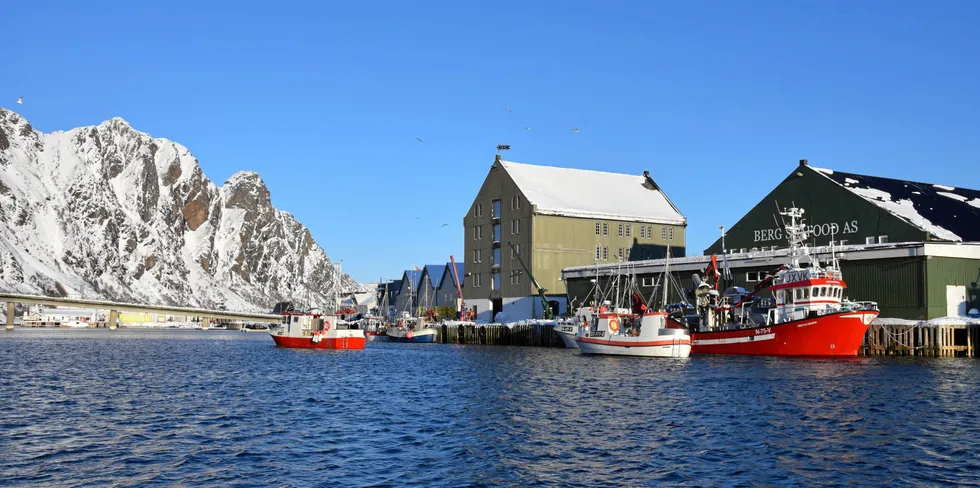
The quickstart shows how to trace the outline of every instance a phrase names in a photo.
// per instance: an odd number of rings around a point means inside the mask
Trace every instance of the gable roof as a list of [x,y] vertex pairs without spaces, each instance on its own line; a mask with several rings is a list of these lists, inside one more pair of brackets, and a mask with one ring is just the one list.
[[[452,263],[447,263],[445,266],[444,275],[442,279],[445,283],[447,279],[449,285],[450,283],[451,288],[455,288],[455,282],[452,275]],[[464,264],[460,262],[455,264],[456,270],[456,274],[459,280],[461,286],[463,286],[465,281]]]
[[425,265],[423,269],[423,273],[428,276],[430,281],[433,288],[438,288],[441,282],[442,278],[446,265]]
[[535,205],[537,214],[616,220],[625,220],[654,223],[681,225],[687,224],[685,218],[646,172],[642,175],[635,175],[527,164],[502,160],[498,157],[495,163],[504,169],[519,188],[529,203]]
[[422,270],[405,270],[401,283],[400,292],[403,289],[407,291],[410,290],[414,292],[418,290],[419,281],[422,274]]
[[835,171],[827,169],[811,167],[817,173],[829,179],[840,186],[874,204],[913,226],[927,232],[937,239],[951,241],[980,241],[980,191],[962,188]]

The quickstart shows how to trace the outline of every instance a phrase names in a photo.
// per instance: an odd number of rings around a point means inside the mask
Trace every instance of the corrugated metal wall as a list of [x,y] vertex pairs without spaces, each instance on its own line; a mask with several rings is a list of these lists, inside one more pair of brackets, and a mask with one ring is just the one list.
[[928,319],[947,316],[947,285],[964,285],[969,293],[970,284],[977,280],[980,269],[980,260],[959,258],[931,257],[926,260],[928,291],[927,301],[928,307]]
[[861,301],[877,301],[882,317],[901,318],[916,320],[926,319],[925,284],[925,259],[921,257],[905,257],[903,258],[879,259],[860,261],[842,261],[841,266],[844,279],[848,286],[846,297],[852,300]]

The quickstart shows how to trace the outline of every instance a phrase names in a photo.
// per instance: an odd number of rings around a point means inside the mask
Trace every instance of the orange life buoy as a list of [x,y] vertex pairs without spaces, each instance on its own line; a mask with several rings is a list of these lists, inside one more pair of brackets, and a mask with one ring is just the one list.
[[609,330],[613,333],[618,333],[619,329],[620,329],[620,325],[617,319],[612,317],[609,321],[608,326]]

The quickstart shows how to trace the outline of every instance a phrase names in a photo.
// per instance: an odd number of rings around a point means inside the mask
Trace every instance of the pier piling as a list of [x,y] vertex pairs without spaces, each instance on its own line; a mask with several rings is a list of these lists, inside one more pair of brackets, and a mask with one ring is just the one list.
[[5,329],[8,331],[12,331],[14,327],[14,322],[15,302],[7,302],[6,324]]
[[897,355],[932,357],[977,357],[976,345],[980,336],[980,326],[963,323],[951,323],[929,324],[924,323],[878,324],[873,323],[868,329],[860,354],[866,356]]

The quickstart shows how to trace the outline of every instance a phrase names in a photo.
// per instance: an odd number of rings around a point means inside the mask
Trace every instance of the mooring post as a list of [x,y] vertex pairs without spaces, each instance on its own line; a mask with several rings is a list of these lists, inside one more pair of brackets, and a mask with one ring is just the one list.
[[114,330],[117,328],[118,312],[115,310],[110,310],[108,317],[108,326],[109,330]]
[[201,326],[202,330],[208,330],[209,324],[209,318],[207,317],[202,317],[201,322]]
[[7,302],[6,324],[5,329],[8,331],[12,331],[14,327],[14,320],[15,302]]

